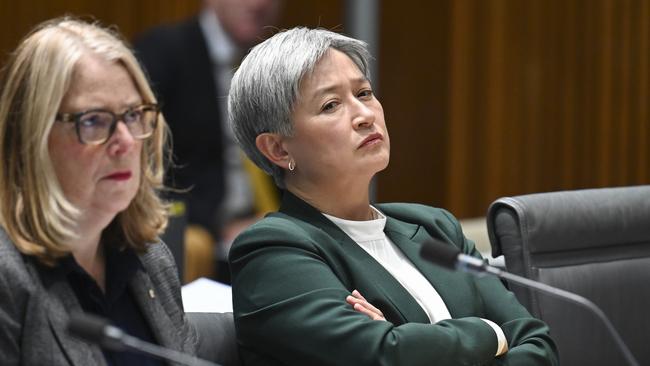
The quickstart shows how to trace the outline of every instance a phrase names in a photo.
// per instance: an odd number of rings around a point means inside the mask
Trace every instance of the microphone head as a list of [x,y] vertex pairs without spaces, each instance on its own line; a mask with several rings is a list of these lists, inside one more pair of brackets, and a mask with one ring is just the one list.
[[119,328],[112,326],[108,320],[98,316],[82,313],[72,313],[67,326],[67,332],[76,337],[91,343],[100,345],[102,347],[112,350],[121,350],[125,348],[121,338],[125,335]]
[[451,270],[456,268],[458,258],[461,253],[459,249],[452,244],[445,243],[431,238],[429,241],[423,243],[420,252],[420,256],[424,259],[435,264]]

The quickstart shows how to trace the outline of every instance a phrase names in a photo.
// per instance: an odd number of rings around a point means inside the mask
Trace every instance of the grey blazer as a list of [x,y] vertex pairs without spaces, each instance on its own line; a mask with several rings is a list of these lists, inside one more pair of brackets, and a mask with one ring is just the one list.
[[[72,337],[65,331],[70,312],[82,311],[73,291],[63,275],[36,262],[34,258],[21,254],[12,243],[4,230],[0,227],[0,365],[77,365],[81,366],[106,364],[100,348]],[[197,346],[197,337],[194,328],[190,326],[183,310],[178,276],[174,261],[168,248],[161,242],[149,246],[146,253],[139,256],[144,268],[136,273],[129,286],[157,341],[163,346],[194,354]]]

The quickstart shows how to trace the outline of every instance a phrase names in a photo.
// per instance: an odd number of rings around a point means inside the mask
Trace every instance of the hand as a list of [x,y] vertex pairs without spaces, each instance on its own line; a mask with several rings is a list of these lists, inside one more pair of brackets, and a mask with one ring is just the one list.
[[346,302],[353,306],[354,310],[366,315],[373,320],[377,320],[384,321],[386,320],[382,312],[374,306],[367,301],[357,290],[353,290],[351,295],[346,296]]

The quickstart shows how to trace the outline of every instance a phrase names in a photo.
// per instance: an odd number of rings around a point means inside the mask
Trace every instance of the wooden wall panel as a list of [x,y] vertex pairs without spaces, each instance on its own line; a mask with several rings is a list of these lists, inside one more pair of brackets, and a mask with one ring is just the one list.
[[380,82],[379,99],[384,107],[385,117],[391,141],[391,160],[388,169],[378,176],[378,200],[386,201],[443,202],[446,193],[440,189],[440,182],[445,180],[448,161],[445,151],[448,129],[448,81],[449,16],[449,6],[448,2],[422,1],[418,2],[408,1],[383,1],[381,12],[380,42],[379,67]]
[[183,19],[197,10],[200,5],[200,1],[180,0],[112,0],[108,1],[100,0],[0,0],[0,51],[2,55],[0,59],[4,62],[6,53],[12,50],[23,36],[35,25],[47,19],[68,14],[83,17],[94,18],[107,25],[115,25],[127,38],[131,38],[136,34],[156,24]]
[[[448,0],[426,6],[418,2],[383,5],[391,9],[385,18],[410,18],[417,7],[416,22],[424,18],[430,19],[419,33],[406,32],[407,27],[382,26],[383,32],[400,41],[399,53],[417,55],[412,58],[400,58],[392,52],[396,45],[382,43],[382,83],[399,68],[415,68],[413,75],[381,93],[389,117],[401,116],[397,124],[393,118],[388,120],[391,135],[408,136],[394,140],[392,166],[379,179],[379,200],[413,200],[446,207],[460,217],[483,215],[490,202],[501,196],[553,190],[640,184],[650,184],[649,123],[650,4],[642,0],[490,0]],[[434,147],[420,142],[431,137],[411,128],[412,122],[402,118],[415,118],[420,125],[433,126],[442,133]],[[427,100],[415,108],[407,101],[414,95]],[[446,40],[430,47],[434,32],[440,32]],[[442,83],[430,84],[431,73],[444,76]],[[432,113],[428,106],[442,104],[442,113]],[[441,18],[448,18],[445,29],[434,25]],[[403,161],[413,161],[419,168],[403,167]],[[442,66],[442,70],[432,70],[429,66]],[[448,58],[441,64],[435,58]]]
[[[380,15],[380,84],[379,97],[384,107],[392,144],[391,165],[378,178],[378,200],[383,201],[414,201],[446,207],[459,217],[482,216],[489,203],[500,196],[553,190],[638,184],[650,184],[650,2],[643,0],[407,0],[397,1],[383,0]],[[200,7],[200,0],[0,0],[0,60],[33,25],[45,19],[66,13],[92,15],[106,24],[115,24],[129,38],[153,25],[183,19]],[[329,1],[287,0],[278,28],[304,25],[343,30],[343,0]]]
[[[128,40],[139,33],[155,25],[182,20],[196,13],[201,4],[201,0],[40,0],[0,0],[0,60],[4,63],[5,55],[13,49],[19,41],[33,26],[47,19],[67,14],[96,19],[107,25],[116,25]],[[320,26],[330,29],[343,30],[343,0],[337,0],[322,2],[308,2],[300,0],[285,0],[277,28],[269,27],[269,34],[274,33],[276,29],[280,29],[300,25],[315,27]]]

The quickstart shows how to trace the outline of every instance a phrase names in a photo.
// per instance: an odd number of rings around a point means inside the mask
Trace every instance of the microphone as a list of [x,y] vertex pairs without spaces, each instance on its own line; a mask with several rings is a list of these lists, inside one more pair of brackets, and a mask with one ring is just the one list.
[[486,274],[491,274],[507,281],[527,287],[532,289],[573,303],[582,306],[595,314],[604,324],[606,328],[610,333],[629,365],[638,366],[638,362],[622,339],[620,335],[604,312],[594,303],[590,300],[582,296],[549,285],[507,272],[496,267],[491,266],[483,260],[469,255],[463,254],[455,245],[432,239],[430,241],[423,244],[420,251],[420,256],[427,261],[448,269],[472,273],[476,275],[482,276]]
[[[488,273],[501,277],[503,271],[495,267],[488,265],[485,261],[462,253],[456,246],[431,239],[430,241],[423,244],[420,251],[420,256],[424,259],[439,266],[452,270],[459,270],[464,272],[468,272],[480,275]],[[521,279],[529,280],[522,277]]]
[[67,329],[69,333],[76,337],[99,346],[106,349],[119,352],[128,351],[140,353],[160,359],[188,366],[219,366],[218,364],[200,359],[181,352],[159,346],[139,339],[129,335],[119,328],[111,325],[109,321],[100,317],[83,313],[75,313],[70,316]]

